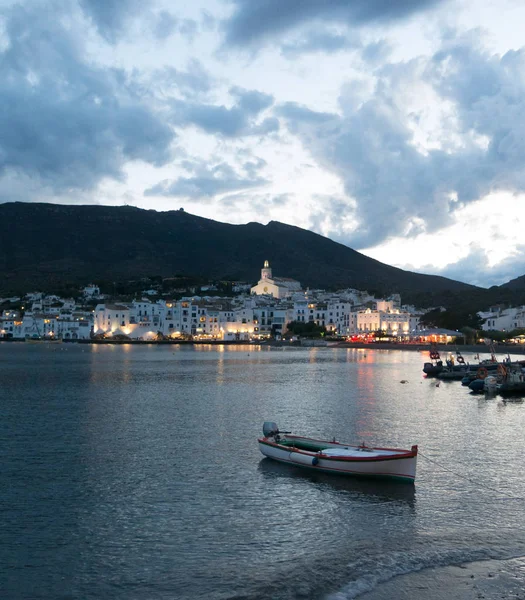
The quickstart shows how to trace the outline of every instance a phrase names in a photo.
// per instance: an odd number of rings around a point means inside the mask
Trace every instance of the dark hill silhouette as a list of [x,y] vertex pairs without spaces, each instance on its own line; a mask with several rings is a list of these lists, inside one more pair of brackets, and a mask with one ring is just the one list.
[[265,225],[254,223],[231,225],[192,215],[182,210],[163,212],[132,207],[82,206],[14,202],[0,205],[0,218],[3,228],[0,238],[0,294],[48,288],[60,284],[86,284],[92,281],[121,281],[156,275],[170,277],[177,273],[212,280],[241,280],[255,283],[258,279],[264,260],[269,260],[275,275],[298,279],[304,287],[333,289],[349,287],[383,293],[401,292],[404,300],[432,297],[433,301],[442,297],[467,295],[471,292],[483,292],[480,288],[441,277],[414,273],[386,265],[325,237],[303,229],[273,221]]
[[521,276],[516,278],[500,286],[502,288],[513,291],[520,292],[525,292],[525,275]]

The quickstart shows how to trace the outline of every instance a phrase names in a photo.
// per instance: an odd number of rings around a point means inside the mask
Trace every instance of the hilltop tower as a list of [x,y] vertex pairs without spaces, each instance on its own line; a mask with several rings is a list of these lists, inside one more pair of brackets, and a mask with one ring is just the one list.
[[272,269],[270,268],[269,261],[265,260],[263,268],[261,270],[261,280],[269,279],[270,281],[272,278]]

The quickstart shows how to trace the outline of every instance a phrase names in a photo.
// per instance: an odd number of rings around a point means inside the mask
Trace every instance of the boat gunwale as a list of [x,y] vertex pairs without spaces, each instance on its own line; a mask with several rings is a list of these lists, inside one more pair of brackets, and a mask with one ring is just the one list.
[[[340,462],[378,462],[416,458],[418,453],[417,444],[414,450],[372,447],[363,447],[372,450],[379,450],[397,452],[401,453],[395,456],[333,456],[325,455],[320,451],[311,451],[299,449],[291,446],[286,446],[277,442],[271,442],[267,437],[257,439],[259,443],[285,451],[289,453],[292,452],[331,461]],[[321,443],[335,444],[341,446],[349,446],[357,449],[360,447],[349,444],[344,444],[340,442],[333,442],[298,436],[290,436],[298,439],[311,441]]]
[[[412,453],[412,450],[397,448],[385,447],[365,446],[364,443],[361,447],[354,444],[342,442],[334,440],[326,440],[311,438],[304,436],[300,436],[292,434],[285,434],[285,437],[288,439],[302,440],[319,443],[328,444],[334,444],[340,446],[349,446],[355,448],[363,447],[375,450],[384,450],[394,452]],[[266,438],[260,438],[263,439],[268,439]]]

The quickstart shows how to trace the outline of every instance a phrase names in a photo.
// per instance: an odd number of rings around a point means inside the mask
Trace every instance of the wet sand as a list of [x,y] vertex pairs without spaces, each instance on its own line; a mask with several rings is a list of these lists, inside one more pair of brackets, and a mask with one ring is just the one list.
[[380,585],[374,590],[359,596],[359,600],[525,600],[525,557],[506,560],[492,560],[468,563],[462,565],[433,568],[397,577]]

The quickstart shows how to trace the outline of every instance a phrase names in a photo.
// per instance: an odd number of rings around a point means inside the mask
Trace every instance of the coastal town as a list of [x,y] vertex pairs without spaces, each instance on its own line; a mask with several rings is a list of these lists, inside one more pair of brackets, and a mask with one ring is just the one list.
[[[192,294],[176,300],[160,297],[157,289],[144,289],[139,299],[124,301],[104,293],[94,284],[85,285],[77,299],[48,295],[41,292],[31,292],[22,297],[0,298],[0,340],[125,341],[176,341],[181,340],[234,342],[273,339],[280,340],[288,333],[289,324],[312,324],[324,332],[327,337],[358,341],[388,340],[401,342],[418,341],[449,342],[461,337],[460,331],[430,330],[421,325],[421,317],[429,310],[402,304],[398,293],[385,298],[376,298],[367,292],[349,288],[335,292],[302,289],[301,283],[291,278],[274,276],[269,262],[265,261],[257,284],[253,286],[243,282],[235,282],[232,287],[234,295],[227,297],[206,294],[217,290],[213,285],[191,290]],[[483,331],[509,331],[525,327],[525,307],[501,309],[497,307],[478,314],[484,320]],[[18,308],[2,308],[19,304]]]

